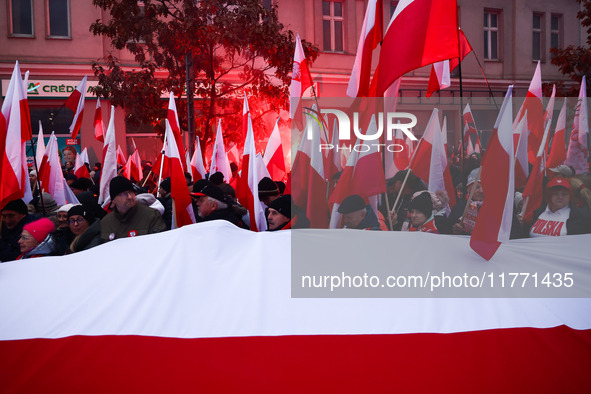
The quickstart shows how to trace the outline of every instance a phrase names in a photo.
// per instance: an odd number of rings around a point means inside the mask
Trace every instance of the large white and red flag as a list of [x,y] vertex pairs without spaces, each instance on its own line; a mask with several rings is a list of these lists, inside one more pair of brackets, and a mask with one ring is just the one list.
[[47,147],[46,151],[39,169],[38,177],[43,191],[49,193],[54,199],[59,206],[74,202],[72,201],[68,201],[66,195],[66,188],[68,187],[64,180],[63,174],[59,157],[59,149],[57,143],[57,139],[54,133],[52,131]]
[[45,151],[45,145],[41,119],[40,121],[39,119],[39,128],[37,141],[36,146],[36,157],[37,165],[39,166],[42,162]]
[[20,199],[29,202],[32,198],[30,183],[28,178],[26,154],[26,141],[32,138],[28,103],[26,97],[26,90],[21,75],[20,67],[17,60],[14,68],[2,106],[0,122],[0,173],[1,177],[0,188],[0,208],[11,200]]
[[297,114],[297,120],[300,116],[297,113],[299,108],[301,108],[300,103],[302,95],[307,89],[313,85],[312,78],[309,70],[308,63],[305,56],[299,35],[300,34],[296,34],[296,38],[293,68],[292,75],[292,79],[290,87],[290,117],[293,121]]
[[[164,160],[166,163],[166,172],[163,172],[163,177],[170,177],[171,183],[171,195],[173,202],[172,229],[195,223],[195,217],[191,198],[184,174],[180,147],[177,144],[171,124],[170,113],[165,122],[165,139]],[[169,108],[174,108],[174,114],[176,118],[176,106],[174,100],[174,96],[171,92],[169,100]],[[172,120],[178,125],[178,118]]]
[[194,183],[201,179],[205,179],[206,170],[203,161],[199,138],[196,137],[194,152],[190,164],[190,169]]
[[347,95],[351,97],[367,97],[369,94],[372,57],[373,51],[383,39],[383,4],[382,0],[369,0],[366,10],[364,21],[362,26],[357,49],[355,61],[352,71],[347,90]]
[[100,98],[97,98],[97,102],[95,111],[93,124],[94,124],[95,135],[95,139],[101,142],[104,142],[104,125],[100,100]]
[[117,147],[117,164],[124,167],[127,161],[125,154],[124,155],[123,151],[119,145]]
[[[591,358],[591,299],[587,297],[565,298],[388,297],[372,298],[294,298],[294,231],[252,233],[224,221],[216,220],[147,236],[124,238],[74,254],[0,264],[0,391],[4,393],[176,393],[189,391],[231,393],[254,390],[258,393],[343,393],[426,392],[433,393],[504,392],[535,393],[585,392],[591,383],[588,365]],[[502,247],[495,262],[483,268],[478,255],[467,252],[468,238],[398,231],[381,236],[370,231],[329,231],[301,232],[314,242],[311,255],[325,249],[338,257],[312,260],[309,265],[343,261],[343,256],[354,253],[363,274],[368,251],[381,250],[392,274],[392,248],[397,254],[396,266],[404,262],[433,273],[467,272],[471,282],[475,275],[494,278],[495,289],[503,276],[506,291],[509,272],[574,272],[575,286],[589,290],[588,247],[591,236],[548,237],[542,242],[528,238]],[[328,285],[318,290],[330,294],[332,279],[335,286],[341,275],[302,277],[297,280],[297,287],[309,286],[310,280],[328,279]],[[343,282],[349,277],[361,284],[364,278],[345,272]],[[334,245],[349,234],[349,247]],[[397,278],[412,280],[396,271]]]
[[109,121],[105,136],[103,148],[102,163],[100,182],[99,188],[100,192],[99,196],[98,203],[107,206],[110,202],[110,198],[109,187],[111,179],[117,176],[117,150],[115,128],[115,107],[111,105],[111,112]]
[[85,99],[87,80],[86,74],[82,80],[68,98],[65,103],[64,106],[70,109],[74,112],[74,115],[72,123],[69,128],[71,134],[71,138],[76,138],[80,129],[82,123]]
[[[74,168],[74,175],[79,178],[90,178],[90,174],[88,169],[85,164],[84,159],[84,155],[83,157],[82,153],[76,155],[75,163]],[[83,152],[87,155],[86,151],[86,147]]]
[[238,183],[237,196],[240,203],[248,210],[250,218],[250,229],[253,231],[265,231],[267,226],[264,208],[259,198],[258,191],[259,175],[258,162],[256,159],[256,151],[254,141],[254,134],[249,113],[247,123],[248,129],[244,146],[242,162],[242,167]]
[[271,179],[278,181],[284,181],[286,174],[285,163],[285,159],[278,125],[280,118],[278,118],[267,144],[263,157],[265,165],[270,175]]
[[523,117],[518,122],[513,131],[513,139],[516,144],[515,148],[515,188],[518,189],[523,187],[527,182],[529,174],[528,151],[528,117],[527,115],[528,111],[526,110]]
[[557,121],[553,137],[549,155],[547,161],[547,168],[554,168],[562,164],[566,161],[567,154],[565,138],[566,120],[566,98],[565,98],[560,112]]
[[436,62],[459,57],[457,10],[456,0],[403,0],[398,3],[384,37],[379,58],[379,70],[376,94],[381,97],[391,84],[408,72]]
[[543,194],[544,163],[544,158],[546,142],[550,130],[551,122],[547,122],[541,145],[540,145],[535,162],[522,195],[524,202],[521,215],[526,222],[531,223],[533,216],[533,212],[541,206]]
[[502,243],[509,240],[512,221],[514,194],[514,156],[512,128],[512,92],[513,88],[511,84],[507,92],[493,129],[487,148],[487,152],[482,164],[481,183],[485,198],[478,214],[477,220],[470,239],[470,247],[486,260],[490,260]]
[[426,97],[430,97],[435,92],[451,86],[451,73],[459,64],[473,49],[461,29],[459,30],[460,54],[460,58],[447,59],[439,62],[433,63],[431,69]]
[[[540,63],[539,60],[533,76],[525,99],[514,121],[514,127],[521,119],[527,111],[527,142],[528,162],[532,165],[535,161],[536,155],[543,136],[544,128],[544,112],[542,98],[542,84]],[[514,140],[514,146],[518,143]]]
[[232,177],[232,174],[229,161],[226,153],[223,138],[223,134],[221,124],[221,118],[218,122],[215,144],[214,145],[209,171],[210,175],[216,172],[220,172],[223,174],[225,182],[229,182]]
[[589,154],[588,143],[589,125],[586,90],[586,77],[583,76],[573,122],[573,126],[567,153],[566,164],[574,168],[576,174],[584,173],[589,171],[588,158]]
[[[180,128],[180,124],[178,120],[178,114],[174,98],[173,92],[170,92],[169,107],[168,106],[167,116],[166,120],[168,121],[178,148],[178,152],[184,152],[184,145],[182,139]],[[182,161],[183,171],[187,171],[186,165],[184,161]]]
[[[361,196],[367,204],[371,204],[370,198],[386,192],[386,184],[382,161],[382,155],[375,143],[374,145],[369,145],[369,150],[361,149],[353,150],[329,199],[329,207],[332,207],[330,225],[331,228],[336,228],[340,219],[338,208],[344,199],[351,195],[356,194]],[[375,135],[377,132],[377,126],[375,115],[372,115],[366,135]],[[376,210],[377,206],[372,208]]]
[[143,178],[142,174],[142,170],[141,161],[138,150],[136,148],[133,153],[129,157],[123,169],[123,175],[127,178],[136,182],[140,182]]

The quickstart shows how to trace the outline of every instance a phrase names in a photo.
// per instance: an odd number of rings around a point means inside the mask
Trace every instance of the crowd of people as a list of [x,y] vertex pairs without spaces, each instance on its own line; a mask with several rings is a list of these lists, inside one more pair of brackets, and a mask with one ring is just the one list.
[[[9,202],[1,209],[0,262],[43,256],[76,253],[119,238],[138,236],[170,230],[173,226],[173,207],[170,178],[164,178],[157,187],[149,162],[143,162],[144,179],[136,182],[119,175],[110,181],[110,203],[102,207],[98,204],[100,172],[100,164],[95,165],[90,178],[78,178],[72,174],[72,164],[63,167],[65,179],[80,203],[58,206],[50,194],[39,191],[36,171],[31,171],[29,175],[34,197],[28,205],[21,198]],[[337,211],[340,217],[336,226],[340,228],[372,230],[417,231],[442,234],[470,235],[475,225],[479,211],[486,197],[479,180],[480,157],[476,154],[465,159],[464,174],[456,167],[451,168],[455,186],[455,204],[450,210],[449,197],[445,191],[430,192],[423,181],[409,170],[400,171],[386,181],[387,191],[377,204],[370,204],[358,194],[349,195],[339,205]],[[591,233],[591,176],[587,174],[574,175],[572,168],[563,165],[546,171],[543,204],[528,217],[520,217],[524,201],[520,191],[516,192],[511,233],[511,238],[558,236]],[[241,228],[249,229],[249,211],[236,199],[237,167],[232,162],[233,178],[227,182],[219,171],[193,183],[189,174],[185,174],[192,201],[197,223],[215,220],[225,220]],[[294,205],[291,196],[285,193],[287,184],[265,177],[258,184],[259,199],[266,206],[267,232],[309,227],[310,222],[304,210]]]

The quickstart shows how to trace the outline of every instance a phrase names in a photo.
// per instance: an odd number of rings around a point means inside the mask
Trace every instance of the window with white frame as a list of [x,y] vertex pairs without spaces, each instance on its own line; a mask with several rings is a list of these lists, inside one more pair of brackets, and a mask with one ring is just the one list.
[[340,1],[322,1],[323,27],[323,50],[329,52],[344,52],[344,2]]
[[484,59],[489,60],[499,60],[499,35],[500,13],[499,11],[485,10],[484,15]]
[[[551,48],[562,48],[562,32],[561,34],[562,28],[562,15],[558,14],[551,14],[551,22],[550,45]],[[552,58],[556,55],[552,54]]]
[[13,36],[30,37],[34,36],[33,19],[34,21],[33,15],[32,0],[9,0],[10,24],[10,35]]
[[539,60],[542,61],[544,60],[543,56],[544,52],[544,14],[533,12],[532,29],[532,60],[537,61]]
[[70,13],[69,0],[47,0],[48,20],[48,36],[54,38],[70,38]]

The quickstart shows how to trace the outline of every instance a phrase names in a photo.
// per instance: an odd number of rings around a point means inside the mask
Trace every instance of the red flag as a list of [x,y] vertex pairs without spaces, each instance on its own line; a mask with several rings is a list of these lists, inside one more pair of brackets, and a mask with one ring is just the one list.
[[264,209],[258,195],[259,172],[257,166],[256,153],[254,141],[254,136],[250,114],[248,114],[247,125],[248,129],[245,142],[242,163],[242,168],[238,182],[237,197],[241,204],[248,210],[250,218],[250,229],[253,231],[265,231],[267,227]]
[[545,151],[545,147],[551,123],[552,122],[547,122],[541,145],[540,145],[533,168],[522,195],[523,197],[524,205],[521,214],[525,221],[529,223],[533,218],[533,212],[541,206],[543,193],[543,185],[544,169],[543,156]]
[[535,161],[536,155],[543,136],[544,129],[543,121],[544,115],[542,99],[542,85],[540,63],[539,60],[536,69],[528,90],[526,97],[522,105],[514,122],[514,126],[520,121],[527,110],[527,142],[528,162],[532,165]]
[[123,171],[123,175],[130,180],[134,180],[135,182],[139,182],[143,178],[142,173],[141,160],[137,148],[129,157],[124,167]]
[[426,97],[430,97],[434,92],[451,86],[450,73],[458,66],[460,61],[462,61],[473,49],[461,29],[459,31],[460,53],[460,58],[455,58],[439,62],[432,64]]
[[290,87],[290,118],[293,120],[300,105],[300,101],[303,94],[306,90],[313,85],[312,79],[300,39],[299,34],[296,34],[296,38],[292,79]]
[[58,153],[59,149],[57,143],[57,139],[52,131],[45,154],[40,167],[38,176],[43,190],[51,195],[59,206],[72,202],[67,200],[65,187],[68,187],[64,180],[63,174]]
[[470,135],[475,134],[473,135],[478,135],[477,129],[475,123],[471,110],[471,109],[468,102],[463,112],[464,134],[464,138],[466,142],[470,137]]
[[120,146],[118,144],[117,149],[117,164],[123,166],[125,165],[127,161],[125,155],[122,150]]
[[76,157],[74,169],[74,175],[79,178],[90,178],[90,174],[83,160],[83,158],[82,154],[77,154]]
[[111,179],[117,176],[117,151],[115,133],[115,107],[111,105],[111,112],[108,127],[105,134],[102,165],[100,181],[100,193],[98,203],[103,205],[103,207],[107,206],[110,202],[110,198],[109,187]]
[[[178,120],[178,115],[176,107],[174,104],[174,99],[173,94],[171,91],[172,100],[169,100],[169,106],[167,114],[167,120],[171,128],[179,152],[184,152],[185,148],[182,139],[180,128],[180,124]],[[183,166],[183,172],[187,170],[185,162],[181,160],[182,168]]]
[[[171,121],[175,122],[174,124],[179,125],[178,121],[175,102],[173,93],[171,91],[169,101],[169,115],[165,122],[166,127],[165,144],[165,159],[167,162],[167,172],[163,173],[163,177],[170,177],[171,183],[171,195],[173,202],[173,207],[172,228],[179,228],[185,225],[195,223],[195,218],[191,199],[185,177],[179,148],[183,146],[178,146],[174,134]],[[174,119],[171,119],[171,114],[174,114]]]
[[481,182],[485,198],[478,214],[477,221],[471,236],[470,247],[486,260],[490,260],[496,252],[501,243],[508,240],[512,223],[512,219],[514,195],[514,154],[512,132],[512,85],[508,90],[496,121],[482,166]]
[[406,73],[426,65],[440,61],[459,57],[457,12],[455,0],[410,0],[399,2],[385,34],[381,49],[379,63],[380,72],[378,76],[376,95],[381,96],[389,86]]
[[74,112],[74,117],[72,123],[69,128],[71,134],[71,138],[76,138],[80,129],[82,121],[84,108],[85,96],[87,81],[87,77],[86,74],[82,80],[63,105],[70,109]]
[[40,164],[43,158],[45,151],[45,146],[43,132],[41,120],[39,120],[39,128],[37,141],[36,146],[36,157],[37,165],[41,165]]
[[284,181],[286,173],[285,166],[285,160],[282,147],[281,138],[278,126],[279,117],[276,122],[272,133],[268,140],[264,155],[263,157],[265,165],[270,175],[271,179],[279,181]]
[[191,173],[193,178],[193,182],[196,182],[201,179],[204,179],[206,173],[203,161],[202,155],[199,138],[196,138],[195,149],[191,161],[190,165]]
[[566,164],[575,168],[576,174],[584,173],[589,171],[587,159],[589,155],[588,144],[589,125],[587,104],[586,85],[586,79],[584,75],[581,84],[580,91],[574,118],[572,131],[568,147]]
[[103,121],[102,110],[100,102],[100,98],[97,98],[97,103],[94,116],[95,139],[101,142],[104,142],[104,125]]
[[550,151],[547,161],[547,168],[554,168],[564,163],[566,159],[565,129],[566,127],[566,97],[558,117]]
[[347,89],[347,95],[351,97],[366,97],[369,93],[371,68],[372,56],[372,52],[383,39],[383,7],[382,0],[370,0],[367,5],[366,12],[359,39],[355,61]]

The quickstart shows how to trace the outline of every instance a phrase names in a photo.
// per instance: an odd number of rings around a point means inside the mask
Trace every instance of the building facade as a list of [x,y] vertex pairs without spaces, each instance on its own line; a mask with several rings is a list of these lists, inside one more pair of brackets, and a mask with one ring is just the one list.
[[[96,83],[90,64],[111,53],[132,68],[134,60],[129,53],[111,48],[108,41],[89,32],[90,24],[107,16],[89,0],[1,0],[0,7],[6,11],[0,15],[0,76],[3,96],[15,62],[19,60],[22,72],[29,71],[29,99],[34,135],[39,121],[43,124],[45,137],[54,130],[64,144],[72,115],[65,109],[58,113],[65,99],[86,74],[89,78],[89,87]],[[474,50],[462,63],[463,98],[496,96],[498,103],[510,84],[515,84],[515,96],[525,96],[538,60],[541,64],[543,82],[566,79],[551,62],[550,48],[585,44],[585,32],[576,16],[581,6],[574,0],[557,1],[549,0],[458,0],[459,23]],[[353,64],[367,0],[272,0],[277,5],[280,19],[286,26],[320,48],[320,55],[311,69],[319,97],[344,97]],[[117,143],[124,149],[133,137],[144,159],[152,159],[161,147],[154,133],[135,130],[126,124],[124,111],[117,107],[115,121]],[[452,86],[430,99],[442,106],[442,113],[448,117],[449,140],[459,137],[459,80],[457,70],[452,76]],[[430,68],[426,67],[407,74],[403,79],[400,92],[402,109],[409,109],[414,103],[422,102],[426,92]],[[81,146],[88,147],[91,163],[101,157],[102,145],[94,139],[93,120],[96,98],[88,92],[80,137]],[[399,2],[383,0],[384,28]],[[103,117],[108,118],[109,102],[103,102]],[[375,50],[372,67],[377,64],[379,50]],[[483,81],[485,74],[491,88]]]

